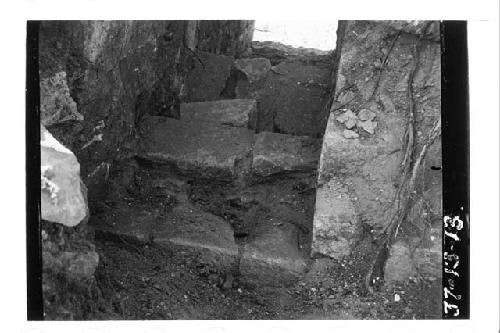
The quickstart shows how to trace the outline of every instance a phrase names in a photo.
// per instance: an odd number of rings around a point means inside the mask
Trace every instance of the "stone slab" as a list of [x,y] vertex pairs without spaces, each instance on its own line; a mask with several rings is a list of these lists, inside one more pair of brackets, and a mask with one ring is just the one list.
[[193,69],[188,73],[186,81],[186,95],[184,100],[191,102],[218,100],[226,84],[226,81],[229,76],[234,61],[234,57],[205,52],[197,52],[193,60]]
[[194,206],[186,204],[176,206],[164,216],[161,216],[157,219],[153,229],[153,242],[161,246],[173,246],[194,253],[199,261],[205,264],[221,269],[231,269],[236,265],[238,254],[238,247],[235,242],[232,228],[227,221],[219,217],[203,211]]
[[256,100],[250,99],[231,99],[227,100],[222,100],[203,102],[181,103],[181,119],[185,121],[205,123],[210,122],[223,125],[227,125],[237,127],[242,127],[251,129],[255,129],[257,117],[257,104]]
[[264,176],[285,172],[315,170],[319,161],[320,149],[321,144],[319,140],[306,136],[297,136],[266,132],[262,132],[255,135],[255,140],[253,152],[252,172],[257,175]]
[[246,284],[264,286],[285,286],[294,282],[305,272],[307,265],[304,252],[303,254],[299,248],[298,241],[298,230],[292,225],[285,223],[270,227],[257,234],[255,238],[243,247],[242,257],[240,263],[241,281]]
[[228,126],[217,126],[209,123],[189,122],[169,118],[155,117],[148,117],[144,122],[142,128],[145,138],[141,144],[142,148],[139,157],[153,162],[171,164],[181,172],[189,176],[203,177],[230,178],[236,177],[239,171],[239,163],[250,156],[252,148],[254,133],[248,129]]

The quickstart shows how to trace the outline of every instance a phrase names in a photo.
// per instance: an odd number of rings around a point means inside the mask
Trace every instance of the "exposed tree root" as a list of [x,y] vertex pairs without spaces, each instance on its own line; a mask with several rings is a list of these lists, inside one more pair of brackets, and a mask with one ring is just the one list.
[[365,277],[365,288],[371,293],[373,293],[373,287],[380,276],[391,246],[398,233],[401,225],[406,219],[412,207],[415,197],[415,183],[417,176],[429,147],[433,144],[436,139],[441,133],[441,120],[436,121],[423,144],[419,154],[415,160],[415,150],[417,144],[415,138],[415,108],[413,96],[413,81],[418,68],[420,38],[415,47],[414,54],[415,64],[408,78],[408,100],[409,106],[407,124],[403,145],[405,153],[401,166],[402,170],[400,185],[393,200],[392,207],[393,212],[390,221],[382,231],[378,239],[378,248]]

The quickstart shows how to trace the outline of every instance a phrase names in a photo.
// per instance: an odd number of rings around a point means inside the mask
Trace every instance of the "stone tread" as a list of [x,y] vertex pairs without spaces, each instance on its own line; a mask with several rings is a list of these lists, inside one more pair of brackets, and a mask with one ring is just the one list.
[[198,122],[192,122],[160,117],[148,117],[145,121],[142,128],[146,136],[142,144],[142,150],[138,157],[161,163],[171,163],[182,172],[196,176],[224,178],[233,178],[237,175],[236,164],[251,153],[253,142],[253,132],[245,128],[215,125],[210,123]]

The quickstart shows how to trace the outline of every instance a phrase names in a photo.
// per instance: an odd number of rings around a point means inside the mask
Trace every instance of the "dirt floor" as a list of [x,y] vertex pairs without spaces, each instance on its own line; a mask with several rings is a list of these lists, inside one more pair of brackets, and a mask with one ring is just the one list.
[[237,281],[229,287],[224,276],[209,273],[203,267],[196,264],[195,258],[183,257],[170,251],[149,245],[139,244],[97,233],[97,247],[100,257],[100,262],[96,275],[97,283],[102,293],[102,305],[88,314],[88,319],[120,320],[153,319],[169,320],[174,319],[328,319],[437,319],[440,312],[440,300],[428,296],[435,295],[440,283],[413,280],[406,283],[389,287],[383,287],[372,295],[366,294],[361,287],[360,278],[362,274],[353,267],[352,260],[340,263],[334,263],[327,259],[319,260],[317,265],[307,275],[305,279],[288,288],[262,288],[256,289],[238,285]]

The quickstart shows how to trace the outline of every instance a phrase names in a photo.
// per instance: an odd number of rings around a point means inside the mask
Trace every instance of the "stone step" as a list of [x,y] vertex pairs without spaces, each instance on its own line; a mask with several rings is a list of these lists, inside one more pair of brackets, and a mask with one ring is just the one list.
[[128,207],[125,202],[121,202],[119,209],[115,209],[110,213],[102,214],[91,217],[91,224],[96,230],[118,236],[141,243],[151,243],[158,246],[170,249],[179,254],[188,253],[198,261],[218,271],[227,271],[237,269],[238,255],[238,247],[235,242],[232,229],[228,222],[221,218],[213,215],[185,202],[180,203],[168,211],[161,213],[159,209],[139,207]]
[[196,207],[189,204],[183,204],[174,207],[172,211],[168,212],[163,216],[158,217],[153,228],[153,242],[161,246],[168,246],[178,248],[182,250],[194,253],[198,261],[204,264],[219,270],[227,271],[236,269],[238,258],[238,247],[234,240],[233,231],[229,223],[223,219],[219,217],[203,211]]
[[207,122],[244,128],[255,129],[257,118],[257,102],[253,99],[229,99],[227,100],[222,100],[203,102],[182,103],[180,108],[181,112],[181,119],[185,121],[194,122],[198,122],[202,124]]
[[252,174],[260,176],[267,176],[284,172],[316,170],[319,158],[321,146],[320,140],[305,136],[298,136],[266,132],[262,132],[255,135],[252,166]]
[[254,235],[253,240],[244,245],[240,265],[241,281],[246,284],[257,286],[284,286],[292,284],[304,273],[307,267],[307,257],[304,251],[299,248],[298,235],[298,230],[293,225],[286,223],[275,223],[264,227]]
[[253,142],[253,132],[245,128],[217,125],[204,122],[193,122],[160,117],[147,117],[144,121],[141,129],[144,134],[144,139],[141,144],[140,158],[153,162],[169,164],[185,175],[206,178],[218,178],[233,179],[238,175],[240,164],[246,159],[250,159]]

